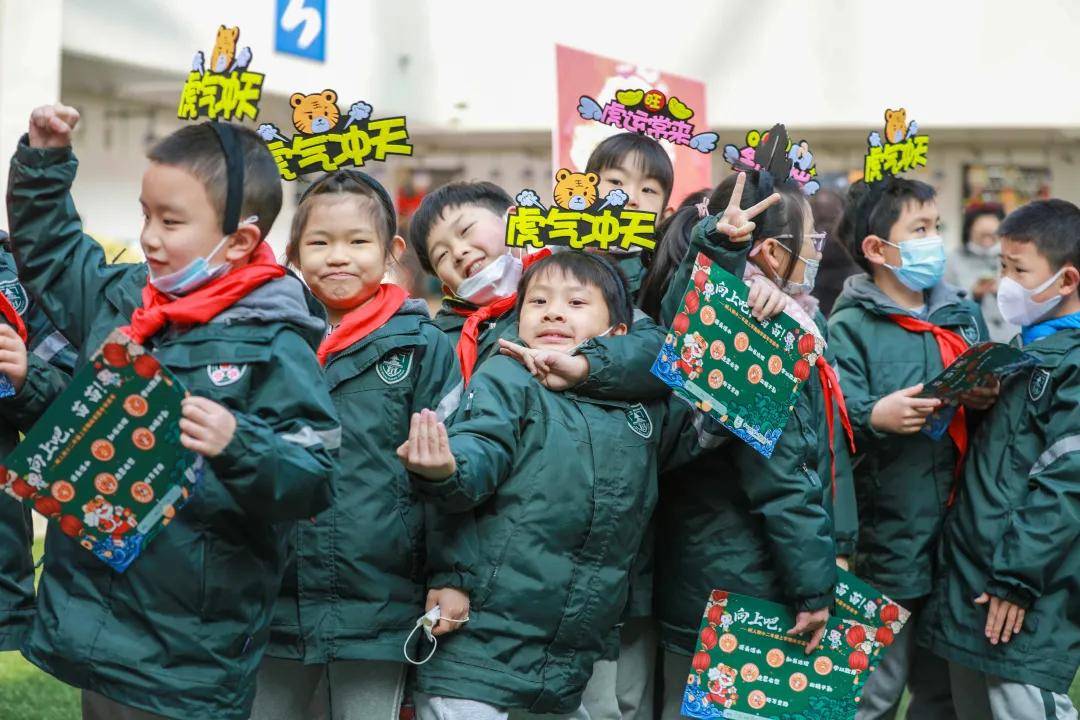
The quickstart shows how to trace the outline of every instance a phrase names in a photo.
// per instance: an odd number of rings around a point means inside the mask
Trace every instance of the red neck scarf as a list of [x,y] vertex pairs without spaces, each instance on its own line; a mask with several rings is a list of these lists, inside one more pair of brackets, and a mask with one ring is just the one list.
[[[968,348],[967,344],[958,334],[930,323],[905,315],[896,314],[888,316],[901,327],[910,332],[930,332],[938,346],[943,367],[947,367]],[[954,476],[959,479],[968,446],[968,440],[965,409],[961,404],[956,409],[948,427],[948,434],[956,446],[958,455]],[[954,482],[947,504],[951,506],[956,494],[956,483]]]
[[233,269],[223,276],[215,279],[187,295],[174,299],[153,287],[148,278],[142,293],[143,307],[135,309],[128,326],[121,328],[133,341],[142,344],[159,332],[169,323],[187,325],[205,324],[260,286],[270,281],[284,276],[286,270],[277,262],[270,245],[263,241],[254,251],[248,264]]
[[344,316],[339,326],[324,339],[318,349],[318,360],[324,367],[329,356],[349,347],[386,323],[403,305],[410,295],[402,288],[394,284],[381,284],[373,297]]
[[835,475],[834,421],[833,406],[835,402],[840,418],[842,426],[847,436],[852,455],[856,452],[852,428],[847,410],[846,403],[836,372],[823,356],[819,355],[816,362],[824,399],[831,470],[831,483],[833,499],[836,493]]
[[0,292],[0,312],[7,321],[16,331],[20,338],[25,344],[28,340],[28,334],[24,323],[21,317],[6,296]]
[[[467,317],[458,341],[456,350],[464,383],[467,387],[478,358],[478,346],[479,326],[484,322],[493,318],[497,318],[516,307],[517,296],[516,292],[506,297],[495,300],[474,310],[456,307],[451,308],[456,314]],[[527,269],[530,265],[550,255],[551,251],[545,248],[539,252],[527,255],[522,260],[523,268]]]

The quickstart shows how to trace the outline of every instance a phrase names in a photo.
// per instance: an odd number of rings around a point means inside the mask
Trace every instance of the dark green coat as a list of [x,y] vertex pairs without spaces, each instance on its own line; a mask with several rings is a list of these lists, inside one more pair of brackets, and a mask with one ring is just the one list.
[[[955,446],[947,435],[937,442],[924,434],[900,435],[881,433],[870,426],[871,410],[881,396],[929,380],[943,369],[938,346],[930,333],[913,333],[903,329],[886,315],[908,313],[897,306],[864,274],[849,278],[829,320],[831,343],[855,433],[858,453],[854,472],[860,524],[857,554],[853,559],[856,573],[886,594],[898,600],[918,598],[930,593],[934,553],[954,477],[957,456]],[[989,338],[978,307],[964,298],[963,292],[941,283],[928,292],[928,321],[959,333],[970,345]]]
[[474,557],[470,620],[461,630],[442,639],[432,660],[417,670],[417,689],[430,694],[468,698],[506,707],[561,714],[577,708],[590,673],[625,605],[630,567],[656,500],[656,470],[659,460],[677,464],[697,451],[697,435],[689,430],[689,406],[593,400],[572,392],[554,393],[541,386],[518,362],[498,355],[485,362],[473,378],[449,431],[458,471],[438,483],[414,478],[417,491],[448,512],[471,513],[474,528],[455,537],[455,547],[462,557]]
[[[1055,693],[1067,693],[1080,665],[1080,329],[1063,329],[1024,348],[1040,359],[1037,368],[1002,380],[1001,394],[972,439],[959,496],[944,524],[939,554],[940,566],[933,592],[920,620],[919,642],[943,658],[1015,682],[1031,684]],[[1021,631],[1008,642],[991,646],[984,634],[988,606],[976,606],[971,600],[984,591],[1019,604],[1027,610]]]
[[[28,430],[53,397],[63,389],[74,362],[74,351],[66,340],[55,328],[19,282],[14,260],[7,246],[7,233],[0,230],[0,290],[23,319],[28,335],[28,376],[23,388],[15,397],[0,401],[0,457],[6,456],[17,444],[20,431]],[[32,523],[29,508],[0,497],[0,651],[18,649],[32,620],[34,604],[32,545]]]
[[326,377],[343,429],[340,469],[331,486],[331,506],[313,519],[300,521],[293,537],[297,555],[288,568],[272,625],[270,655],[316,663],[340,660],[386,660],[404,662],[402,647],[417,618],[423,614],[427,587],[449,584],[461,588],[462,580],[433,575],[430,585],[427,562],[425,508],[412,489],[408,475],[396,455],[396,448],[408,438],[410,415],[425,408],[435,408],[460,385],[453,349],[445,335],[430,322],[426,302],[410,299],[385,325],[327,360]]
[[[310,315],[300,282],[288,276],[265,284],[208,323],[181,333],[170,327],[147,343],[192,394],[207,396],[231,409],[237,422],[234,438],[220,455],[211,459],[199,488],[170,525],[122,575],[117,573],[50,526],[35,621],[21,651],[30,661],[69,684],[97,692],[123,704],[176,718],[244,720],[250,712],[256,671],[268,641],[271,616],[286,563],[289,521],[313,516],[326,507],[341,431],[314,352],[324,325]],[[69,192],[78,165],[70,149],[33,150],[22,140],[12,164],[8,200],[13,249],[21,271],[20,279],[61,331],[80,350],[80,364],[139,306],[147,275],[146,265],[107,265],[100,246],[83,233]],[[211,382],[210,368],[225,362],[243,367],[237,380],[222,387]]]
[[[815,378],[803,385],[795,407],[770,459],[726,434],[717,437],[717,448],[678,472],[662,476],[657,514],[655,607],[664,647],[679,654],[692,653],[706,599],[712,589],[721,589],[786,603],[801,611],[830,606],[836,574],[832,524],[824,505],[824,489],[818,474],[820,399],[816,405],[812,394]],[[750,244],[732,244],[714,231],[716,218],[706,218],[693,229],[689,251],[674,277],[663,302],[663,320],[669,323],[679,308],[698,252],[702,252],[740,278]]]

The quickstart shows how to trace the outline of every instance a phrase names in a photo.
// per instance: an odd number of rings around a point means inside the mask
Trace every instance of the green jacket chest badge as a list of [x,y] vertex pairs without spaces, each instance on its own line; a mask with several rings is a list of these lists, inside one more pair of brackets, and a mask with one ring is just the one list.
[[211,382],[218,387],[228,386],[238,381],[243,377],[247,370],[247,364],[239,364],[224,363],[220,364],[212,364],[207,366],[207,373]]
[[1029,399],[1034,402],[1039,400],[1044,394],[1049,382],[1051,375],[1050,371],[1044,368],[1036,368],[1032,373],[1029,381],[1028,392]]
[[397,384],[407,377],[411,369],[413,354],[413,349],[402,351],[397,351],[387,356],[376,365],[376,373],[383,382],[389,385]]
[[974,318],[970,318],[967,324],[960,328],[960,333],[966,342],[970,345],[976,344],[980,338],[980,331],[976,321]]
[[636,403],[625,410],[627,424],[631,430],[640,436],[647,439],[651,437],[653,430],[653,425],[649,414],[641,403]]
[[0,282],[0,290],[18,314],[23,315],[28,307],[29,301],[27,293],[21,284],[17,279]]

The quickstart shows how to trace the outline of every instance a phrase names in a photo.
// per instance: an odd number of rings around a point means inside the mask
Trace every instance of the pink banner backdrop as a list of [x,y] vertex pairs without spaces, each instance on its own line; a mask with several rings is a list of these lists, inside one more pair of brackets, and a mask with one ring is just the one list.
[[[622,130],[596,121],[583,119],[578,112],[579,99],[583,94],[592,97],[602,106],[614,98],[616,91],[630,89],[659,90],[669,97],[674,95],[694,111],[692,122],[697,132],[707,130],[705,87],[703,82],[556,44],[557,123],[553,131],[553,172],[563,167],[582,172],[593,148],[604,139]],[[674,207],[689,193],[712,185],[711,156],[685,146],[676,146],[661,140],[675,167],[675,183],[670,205]]]

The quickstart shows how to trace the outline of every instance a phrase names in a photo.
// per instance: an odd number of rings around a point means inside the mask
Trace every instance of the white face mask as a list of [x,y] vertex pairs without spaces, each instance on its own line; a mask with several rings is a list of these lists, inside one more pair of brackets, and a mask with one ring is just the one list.
[[[436,605],[419,619],[405,641],[403,648],[404,656],[409,663],[417,666],[425,664],[434,655],[438,642],[436,637],[431,633],[435,624],[442,620],[449,622],[462,623],[468,622],[469,617],[459,620],[441,617],[441,606]],[[422,627],[424,634],[432,645],[430,652],[423,660],[416,660],[409,656],[409,643],[416,631]]]
[[1026,327],[1036,323],[1048,315],[1064,298],[1058,294],[1045,301],[1034,301],[1033,297],[1045,291],[1060,277],[1066,268],[1064,267],[1039,286],[1029,290],[1011,278],[1002,277],[998,287],[997,302],[1000,311],[1005,320],[1011,324]]
[[1001,249],[1000,241],[990,246],[986,246],[974,243],[968,245],[968,251],[975,256],[984,257],[1000,257]]
[[507,297],[515,293],[523,272],[523,262],[507,253],[500,256],[474,275],[461,283],[456,293],[458,297],[476,305],[484,305],[498,299]]

